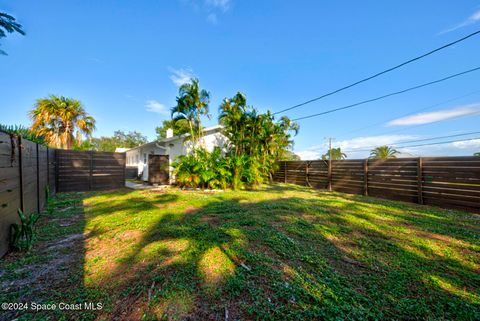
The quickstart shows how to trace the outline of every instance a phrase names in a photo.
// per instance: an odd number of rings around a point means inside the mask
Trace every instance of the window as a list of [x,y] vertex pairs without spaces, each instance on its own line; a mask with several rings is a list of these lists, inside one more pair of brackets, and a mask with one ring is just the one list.
[[148,163],[147,162],[147,155],[148,154],[144,153],[144,164]]

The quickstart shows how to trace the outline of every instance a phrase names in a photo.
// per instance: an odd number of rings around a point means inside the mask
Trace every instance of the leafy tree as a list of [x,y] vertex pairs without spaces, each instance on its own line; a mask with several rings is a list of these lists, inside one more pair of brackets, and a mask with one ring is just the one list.
[[270,175],[275,165],[275,161],[279,159],[287,149],[291,147],[294,142],[291,140],[292,134],[296,135],[299,128],[297,124],[293,122],[287,117],[283,117],[277,122],[271,113],[259,114],[257,110],[251,106],[247,106],[246,96],[239,91],[232,99],[224,99],[220,107],[219,123],[224,126],[223,133],[228,138],[229,146],[229,153],[228,157],[232,158],[232,166],[242,166],[242,168],[235,168],[233,177],[240,172],[246,170],[244,180],[251,185],[257,185],[263,181]]
[[342,152],[340,147],[336,148],[332,148],[331,151],[328,152],[323,155],[322,154],[322,159],[325,160],[329,160],[331,154],[331,159],[334,160],[342,160],[347,158],[347,156],[346,154]]
[[379,159],[394,159],[396,158],[396,154],[398,154],[398,151],[392,147],[385,145],[383,145],[371,150],[370,157],[370,158]]
[[114,139],[119,142],[119,144],[123,146],[117,146],[120,147],[131,148],[139,146],[147,143],[148,141],[147,137],[136,131],[131,131],[127,133],[121,130],[118,130],[114,132]]
[[191,79],[191,82],[182,85],[179,89],[179,95],[176,99],[177,105],[171,109],[172,119],[175,123],[180,122],[184,124],[179,126],[188,126],[190,134],[190,138],[194,143],[199,141],[202,135],[201,117],[204,116],[210,117],[209,113],[210,93],[204,89],[200,89],[199,80],[197,79]]
[[[0,12],[0,39],[6,37],[7,33],[11,33],[16,32],[22,35],[25,35],[25,33],[22,28],[23,28],[21,24],[19,24],[13,16],[9,15],[6,13]],[[2,55],[6,55],[8,54],[4,51],[0,49],[0,54]]]
[[287,161],[294,161],[301,160],[300,156],[299,156],[293,152],[287,149],[286,149],[282,151],[281,152],[278,159],[278,160]]
[[112,137],[104,136],[97,138],[92,138],[90,143],[85,142],[77,149],[84,149],[101,151],[110,152],[114,152],[116,148],[131,148],[139,146],[147,143],[148,141],[147,137],[136,131],[129,132],[125,133],[125,132],[121,130],[117,130]]
[[474,153],[474,156],[480,156],[480,152],[476,152],[478,153]]
[[90,139],[92,133],[95,128],[95,120],[85,110],[80,101],[60,96],[51,95],[47,98],[37,99],[35,107],[29,114],[32,120],[31,130],[38,136],[42,136],[50,146],[58,148],[71,149],[74,145],[75,139],[78,146],[81,144],[83,135]]
[[224,99],[220,107],[219,123],[223,125],[223,133],[228,139],[227,151],[224,155],[218,147],[211,154],[202,147],[197,148],[193,154],[182,156],[173,164],[177,181],[181,186],[195,187],[200,186],[213,188],[230,186],[235,189],[241,189],[247,187],[255,187],[269,177],[274,168],[276,160],[284,156],[293,143],[291,137],[298,132],[298,125],[287,117],[283,117],[277,121],[271,113],[259,114],[255,108],[247,105],[245,94],[237,93],[232,99]]
[[187,122],[178,121],[176,122],[172,120],[165,120],[162,122],[162,126],[156,127],[155,130],[157,134],[157,140],[162,140],[160,139],[166,138],[166,132],[169,127],[173,130],[174,135],[180,135],[185,134],[190,132],[190,130],[189,126]]

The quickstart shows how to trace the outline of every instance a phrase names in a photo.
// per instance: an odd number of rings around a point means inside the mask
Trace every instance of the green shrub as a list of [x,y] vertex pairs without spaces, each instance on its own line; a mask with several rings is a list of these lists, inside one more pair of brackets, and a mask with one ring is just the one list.
[[188,155],[180,156],[177,161],[173,164],[177,185],[184,187],[196,187],[216,189],[225,189],[230,187],[234,189],[242,189],[255,187],[267,180],[266,170],[261,167],[264,165],[253,157],[246,155],[238,155],[231,153],[223,155],[221,149],[217,147],[210,153],[205,149],[201,148]]
[[20,125],[6,125],[0,124],[0,131],[1,131],[19,136],[28,140],[42,145],[47,145],[43,136],[38,136],[34,133],[28,128]]
[[11,240],[10,240],[12,247],[18,250],[29,250],[32,248],[35,236],[35,228],[34,226],[37,221],[39,217],[39,213],[32,213],[27,217],[20,208],[18,210],[18,214],[20,218],[20,224],[15,223],[11,225]]

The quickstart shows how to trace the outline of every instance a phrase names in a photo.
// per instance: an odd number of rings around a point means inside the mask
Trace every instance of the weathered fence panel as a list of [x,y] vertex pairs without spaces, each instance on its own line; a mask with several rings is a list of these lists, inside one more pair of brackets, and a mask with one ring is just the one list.
[[19,163],[18,144],[19,142],[17,138],[2,132],[0,132],[0,257],[8,250],[10,228],[11,224],[15,223],[19,221],[17,211],[21,206],[21,183],[19,179],[20,172]]
[[426,157],[422,158],[407,158],[383,160],[340,160],[331,162],[331,175],[329,175],[329,161],[322,160],[308,161],[278,161],[278,169],[273,175],[274,181],[304,185],[320,189],[325,189],[331,186],[333,190],[347,193],[369,195],[377,197],[423,204],[428,204],[471,211],[480,212],[480,157]]
[[57,189],[58,192],[84,191],[97,190],[105,190],[119,188],[123,187],[125,183],[125,153],[100,152],[86,151],[57,150],[57,180],[58,184]]
[[8,133],[0,132],[0,257],[7,253],[11,224],[19,222],[18,209],[22,210],[27,215],[42,211],[46,204],[47,198],[47,189],[52,196],[57,191],[80,191],[113,189],[123,187],[125,178],[125,153],[109,153],[85,151],[72,151],[51,149]]

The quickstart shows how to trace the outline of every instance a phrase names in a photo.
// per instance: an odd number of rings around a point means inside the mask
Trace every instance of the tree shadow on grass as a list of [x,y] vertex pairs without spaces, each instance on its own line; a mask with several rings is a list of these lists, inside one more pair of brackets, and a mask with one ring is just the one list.
[[[11,253],[0,262],[2,272],[1,279],[1,302],[23,303],[23,308],[0,312],[0,320],[40,320],[53,319],[58,320],[70,314],[58,308],[60,303],[71,304],[87,302],[86,290],[83,286],[83,268],[85,261],[85,239],[96,235],[94,230],[88,235],[84,235],[85,225],[85,213],[81,202],[87,194],[81,193],[63,193],[57,195],[47,206],[36,225],[36,241],[32,249],[26,253]],[[84,310],[82,305],[82,318],[87,319],[95,319],[95,312]],[[45,304],[54,304],[56,305],[47,310]],[[43,308],[34,311],[34,303]]]
[[[360,201],[338,203],[338,195],[312,199],[292,197],[260,201],[246,201],[212,194],[208,203],[200,208],[188,208],[180,212],[163,207],[166,212],[151,225],[127,241],[135,244],[102,267],[105,273],[100,278],[92,280],[88,286],[102,287],[105,292],[111,294],[115,304],[103,316],[119,316],[126,319],[144,318],[151,319],[222,319],[228,311],[231,318],[279,319],[380,319],[385,318],[408,319],[475,319],[478,315],[478,270],[462,256],[447,255],[443,247],[454,247],[443,239],[430,239],[426,234],[410,241],[409,235],[428,230],[431,224],[416,220],[398,231],[395,227],[409,217],[402,205],[391,205],[391,213],[385,213],[384,204],[365,204]],[[142,205],[124,205],[125,216],[132,216],[140,208],[146,211],[158,210],[157,204],[166,205],[179,199],[178,195],[163,194],[151,199],[138,200]],[[451,238],[456,238],[456,232],[451,228],[443,232]],[[422,210],[415,209],[416,214],[422,215]]]

